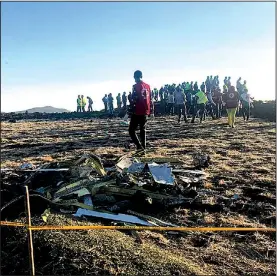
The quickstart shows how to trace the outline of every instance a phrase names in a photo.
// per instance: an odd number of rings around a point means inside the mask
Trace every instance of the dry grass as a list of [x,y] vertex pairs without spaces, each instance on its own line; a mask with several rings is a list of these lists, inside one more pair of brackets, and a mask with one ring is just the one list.
[[[66,232],[54,231],[36,232],[34,237],[37,275],[78,275],[83,274],[120,275],[235,275],[275,275],[275,235],[260,233],[186,233],[178,235],[145,231],[140,232],[143,243],[139,244],[129,232],[104,231],[70,231]],[[200,125],[176,124],[176,118],[156,118],[148,123],[149,156],[177,157],[191,167],[192,155],[197,150],[210,154],[213,164],[206,170],[208,177],[205,187],[207,191],[207,202],[214,204],[217,196],[231,197],[236,193],[239,197],[238,202],[244,199],[243,204],[254,204],[257,210],[253,213],[244,211],[229,210],[227,213],[191,210],[180,207],[166,213],[160,213],[158,217],[183,225],[194,226],[222,226],[267,227],[272,225],[262,220],[268,216],[275,216],[275,211],[267,209],[269,202],[256,200],[243,195],[243,187],[254,185],[262,188],[268,197],[274,197],[276,192],[275,175],[275,124],[252,119],[247,123],[238,118],[236,129],[226,128],[226,119],[215,121],[208,120]],[[2,144],[1,159],[2,167],[16,167],[27,161],[37,165],[54,160],[59,161],[74,157],[84,152],[93,152],[101,156],[104,161],[114,159],[127,152],[125,145],[129,139],[126,126],[120,126],[120,120],[71,121],[2,123]],[[17,229],[8,240],[2,241],[2,274],[28,274],[28,268],[26,236],[22,233],[23,229]],[[48,224],[85,224],[90,222],[80,222],[61,215],[50,215]],[[13,266],[9,265],[11,257],[16,260]],[[15,244],[23,245],[15,249]],[[33,222],[39,223],[39,218]]]

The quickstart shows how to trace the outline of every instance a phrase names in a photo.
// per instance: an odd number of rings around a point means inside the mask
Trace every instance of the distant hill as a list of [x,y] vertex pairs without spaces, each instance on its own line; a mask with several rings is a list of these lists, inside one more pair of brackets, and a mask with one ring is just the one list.
[[37,107],[29,109],[22,111],[14,112],[17,113],[25,113],[27,111],[29,113],[33,113],[37,112],[42,113],[55,113],[72,112],[66,109],[61,108],[57,108],[50,106],[46,106],[44,107]]

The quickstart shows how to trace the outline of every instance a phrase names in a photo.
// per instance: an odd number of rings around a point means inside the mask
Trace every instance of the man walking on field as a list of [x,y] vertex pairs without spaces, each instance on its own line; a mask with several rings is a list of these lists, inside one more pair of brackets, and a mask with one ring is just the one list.
[[[146,133],[145,129],[147,118],[151,113],[152,100],[151,99],[151,91],[150,86],[142,81],[142,72],[138,70],[134,72],[134,78],[136,83],[133,88],[130,106],[131,112],[131,118],[129,128],[129,134],[132,140],[135,144],[137,148],[137,153],[144,153],[146,146]],[[139,125],[140,131],[140,142],[135,131]]]

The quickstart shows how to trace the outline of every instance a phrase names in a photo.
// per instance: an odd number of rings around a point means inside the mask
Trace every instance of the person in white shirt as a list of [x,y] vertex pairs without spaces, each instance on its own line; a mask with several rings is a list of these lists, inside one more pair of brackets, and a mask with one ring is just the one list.
[[183,114],[185,123],[186,122],[188,122],[187,117],[186,104],[186,97],[184,92],[183,89],[179,88],[177,88],[174,93],[175,104],[178,111],[178,123],[180,123],[181,117],[182,113]]

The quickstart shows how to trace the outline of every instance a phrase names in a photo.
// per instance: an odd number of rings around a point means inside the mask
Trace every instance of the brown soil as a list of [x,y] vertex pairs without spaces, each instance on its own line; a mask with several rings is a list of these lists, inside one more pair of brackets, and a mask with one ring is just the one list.
[[[51,231],[35,232],[34,236],[36,271],[38,275],[75,275],[96,274],[115,275],[120,274],[139,275],[275,275],[275,233],[228,233],[220,232],[208,233],[192,232],[176,235],[160,232],[141,231],[139,235],[143,242],[138,242],[136,238],[128,232],[101,230],[103,231]],[[216,121],[207,120],[201,124],[184,124],[178,125],[173,117],[162,117],[149,120],[147,133],[149,145],[148,156],[177,157],[190,167],[192,160],[192,155],[200,150],[210,155],[213,164],[206,171],[209,176],[202,190],[207,192],[207,202],[212,205],[220,196],[224,199],[238,194],[238,200],[234,206],[229,206],[227,212],[179,208],[158,214],[156,216],[179,225],[200,226],[275,227],[275,195],[276,191],[275,178],[275,123],[265,122],[254,118],[246,123],[239,118],[235,129],[226,128],[226,118]],[[73,158],[85,152],[93,152],[101,157],[104,162],[109,162],[129,151],[127,148],[129,143],[128,128],[120,124],[120,120],[90,120],[2,123],[1,152],[1,167],[15,167],[25,162],[36,164]],[[9,229],[2,227],[2,239],[1,274],[18,275],[28,275],[28,248],[24,229]],[[77,221],[66,216],[53,214],[49,218],[48,224],[72,225],[77,224],[92,224],[91,222]],[[262,189],[264,193],[256,194],[252,191],[253,187]],[[41,224],[40,218],[33,218],[33,224]]]

